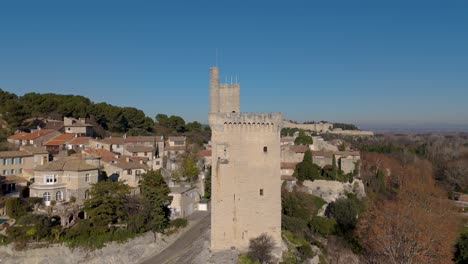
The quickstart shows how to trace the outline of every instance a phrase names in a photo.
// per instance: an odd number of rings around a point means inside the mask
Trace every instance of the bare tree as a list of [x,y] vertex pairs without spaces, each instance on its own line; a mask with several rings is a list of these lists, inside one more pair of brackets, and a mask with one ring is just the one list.
[[273,259],[272,252],[275,246],[275,242],[271,236],[265,233],[262,234],[256,238],[250,239],[249,250],[249,256],[255,259],[258,259],[262,264],[271,263]]
[[398,185],[395,196],[389,197],[380,197],[374,200],[366,213],[361,216],[358,224],[357,233],[361,240],[366,251],[366,256],[369,263],[451,263],[454,242],[457,236],[459,219],[455,209],[442,190],[437,187],[433,179],[432,166],[427,160],[417,160],[410,164],[403,165],[395,159],[387,159],[386,164]]

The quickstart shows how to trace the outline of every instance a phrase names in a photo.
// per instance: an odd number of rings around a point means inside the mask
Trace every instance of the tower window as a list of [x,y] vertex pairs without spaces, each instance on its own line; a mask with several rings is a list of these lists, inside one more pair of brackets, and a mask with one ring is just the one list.
[[267,153],[268,149],[267,146],[264,146],[263,148],[263,152],[266,153]]
[[263,189],[260,189],[259,192],[260,196],[263,196]]

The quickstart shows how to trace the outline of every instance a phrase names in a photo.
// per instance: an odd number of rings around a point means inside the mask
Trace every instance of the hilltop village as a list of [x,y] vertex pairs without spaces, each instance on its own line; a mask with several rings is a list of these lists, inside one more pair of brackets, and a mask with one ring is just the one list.
[[[464,165],[468,144],[466,135],[454,136],[374,134],[370,131],[363,131],[351,124],[331,123],[325,121],[300,123],[285,119],[281,113],[253,113],[240,111],[240,87],[238,83],[227,84],[219,82],[219,67],[211,67],[209,81],[210,97],[209,124],[187,123],[180,117],[158,114],[154,120],[141,114],[139,110],[92,103],[84,98],[61,98],[57,100],[80,100],[92,114],[58,114],[58,108],[38,115],[38,109],[49,109],[45,98],[33,93],[20,97],[2,91],[2,97],[12,102],[0,105],[3,140],[0,161],[0,252],[8,262],[52,263],[56,262],[79,263],[86,260],[91,263],[163,263],[171,259],[183,263],[360,263],[366,258],[385,259],[386,249],[377,245],[388,243],[392,247],[398,247],[398,243],[381,235],[389,227],[399,230],[415,230],[407,235],[433,248],[432,241],[452,241],[458,234],[458,228],[468,200]],[[444,232],[426,233],[424,238],[416,236],[426,227],[413,224],[421,220],[443,222]],[[418,253],[411,257],[418,260],[446,259],[453,252],[450,247],[435,257]],[[31,117],[12,109],[25,109],[32,101],[40,105]],[[395,209],[413,221],[403,223],[384,216],[396,216]],[[413,214],[414,209],[428,203],[434,210]],[[439,164],[441,153],[454,152],[458,154]],[[438,197],[437,203],[424,199],[428,189]],[[441,175],[437,187],[432,178],[432,167]],[[83,109],[73,109],[69,103],[64,109],[69,113],[77,113]],[[45,248],[52,244],[68,254],[59,255],[55,249]],[[444,194],[440,186],[447,189],[451,199],[440,199]],[[95,250],[89,255],[72,248]]]

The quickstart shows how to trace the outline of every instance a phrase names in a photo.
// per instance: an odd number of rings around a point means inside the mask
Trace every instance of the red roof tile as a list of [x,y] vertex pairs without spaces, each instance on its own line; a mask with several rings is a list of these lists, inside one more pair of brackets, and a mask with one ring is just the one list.
[[44,144],[44,145],[49,146],[53,146],[62,145],[66,143],[68,141],[74,138],[76,136],[73,134],[61,134],[53,138]]
[[21,140],[33,140],[50,133],[54,132],[56,130],[48,129],[41,129],[43,130],[38,130],[31,133],[20,132],[9,137],[8,139]]

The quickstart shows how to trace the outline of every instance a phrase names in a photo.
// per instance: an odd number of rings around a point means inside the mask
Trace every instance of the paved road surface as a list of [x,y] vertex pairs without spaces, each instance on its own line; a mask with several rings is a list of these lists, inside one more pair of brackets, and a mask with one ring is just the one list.
[[177,263],[191,263],[187,260],[187,256],[192,254],[188,251],[194,251],[193,246],[202,246],[201,243],[194,243],[197,239],[199,240],[201,235],[206,235],[207,231],[210,227],[210,214],[207,212],[197,212],[191,217],[196,223],[172,244],[157,255],[146,260],[141,264],[154,264]]

